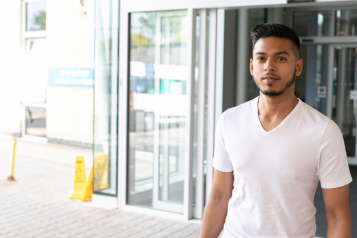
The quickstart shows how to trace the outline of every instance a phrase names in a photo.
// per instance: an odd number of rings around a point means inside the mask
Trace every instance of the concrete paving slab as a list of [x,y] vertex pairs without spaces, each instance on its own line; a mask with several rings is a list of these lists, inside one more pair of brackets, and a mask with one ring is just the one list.
[[[72,187],[74,156],[81,153],[90,158],[92,151],[87,149],[78,149],[74,147],[59,145],[53,146],[46,144],[19,141],[16,155],[14,176],[17,181],[13,182],[6,181],[10,161],[11,142],[0,138],[0,238],[34,237],[38,238],[57,237],[69,238],[74,237],[99,237],[113,237],[118,238],[125,237],[199,237],[198,232],[200,228],[200,224],[167,219],[135,213],[126,212],[118,210],[108,210],[84,205],[79,201],[66,199]],[[88,162],[86,169],[91,168]]]

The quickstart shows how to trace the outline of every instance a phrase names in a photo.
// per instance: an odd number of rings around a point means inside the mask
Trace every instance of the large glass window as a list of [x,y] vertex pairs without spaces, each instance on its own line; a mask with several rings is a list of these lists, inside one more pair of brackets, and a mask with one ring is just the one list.
[[332,118],[340,128],[344,138],[346,148],[347,156],[352,157],[356,157],[356,129],[357,107],[357,48],[336,47],[334,51],[334,63],[333,72],[334,88],[333,92],[334,96],[332,105],[333,109],[333,113]]
[[133,205],[140,205],[173,212],[182,213],[184,177],[185,129],[187,98],[186,92],[187,70],[187,11],[170,11],[168,12],[154,12],[132,13],[130,23],[130,76],[129,125],[128,182],[128,198],[127,203]]
[[[23,0],[22,16],[24,20],[22,28],[22,44],[25,50],[22,59],[25,63],[22,67],[22,74],[25,80],[19,88],[20,94],[20,99],[24,106],[25,116],[23,119],[23,136],[29,135],[34,136],[46,137],[46,95],[48,71],[47,62],[47,44],[45,35],[46,33],[46,0]],[[35,107],[30,107],[27,105],[34,105],[35,102]]]
[[35,31],[46,30],[46,1],[34,1],[32,2],[27,2],[26,5],[26,31]]
[[336,36],[356,36],[357,34],[357,11],[356,9],[354,10],[337,10],[336,13],[336,21],[335,19],[336,25],[335,27],[336,31]]
[[333,11],[301,11],[293,13],[293,28],[295,32],[296,32],[298,36],[328,36],[332,35],[331,26],[333,23]]
[[117,139],[118,129],[118,56],[118,27],[114,27],[114,22],[118,23],[119,19],[118,13],[119,9],[113,9],[112,0],[95,0],[95,43],[94,96],[94,146],[93,150],[94,156],[94,172],[93,187],[94,193],[117,196],[117,151],[118,143]]

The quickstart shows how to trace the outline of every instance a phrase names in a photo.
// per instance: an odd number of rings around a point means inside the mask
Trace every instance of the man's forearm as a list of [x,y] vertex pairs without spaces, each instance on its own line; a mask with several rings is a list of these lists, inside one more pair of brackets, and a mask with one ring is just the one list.
[[335,218],[334,220],[328,221],[327,238],[351,238],[351,220],[347,218],[341,219],[339,219]]
[[202,221],[200,236],[200,238],[217,238],[223,228],[224,222],[227,214],[228,202],[229,199],[222,199],[218,198],[210,197],[206,205]]

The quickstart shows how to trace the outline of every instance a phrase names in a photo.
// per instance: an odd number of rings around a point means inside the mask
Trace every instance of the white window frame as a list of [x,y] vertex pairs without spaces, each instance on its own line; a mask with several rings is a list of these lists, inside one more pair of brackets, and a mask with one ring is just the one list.
[[[26,4],[30,2],[35,2],[42,1],[44,0],[23,0],[22,3],[22,28],[21,26],[22,32],[22,45],[26,50],[26,41],[32,39],[39,39],[41,38],[46,39],[46,30],[36,31],[31,31],[27,32],[26,29],[27,17]],[[49,141],[47,137],[28,135],[26,133],[26,107],[30,107],[47,108],[47,104],[45,103],[36,103],[22,102],[22,113],[23,111],[22,120],[22,139],[36,142],[45,143]],[[46,120],[47,118],[47,110],[46,112]],[[46,124],[46,128],[47,130],[47,126]],[[46,11],[47,13],[47,8]]]
[[36,38],[46,38],[46,30],[36,31],[31,31],[27,32],[26,29],[27,17],[26,12],[26,4],[30,2],[35,2],[42,1],[44,0],[23,0],[22,5],[22,44],[25,49],[26,45],[26,41],[27,39]]

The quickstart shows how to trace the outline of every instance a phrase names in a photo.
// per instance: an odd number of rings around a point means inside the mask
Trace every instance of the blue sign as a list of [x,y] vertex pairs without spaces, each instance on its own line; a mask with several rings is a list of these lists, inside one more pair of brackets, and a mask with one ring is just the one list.
[[94,70],[91,68],[68,68],[64,69],[54,68],[50,68],[48,71],[48,85],[57,86],[66,86],[87,87],[94,87]]

